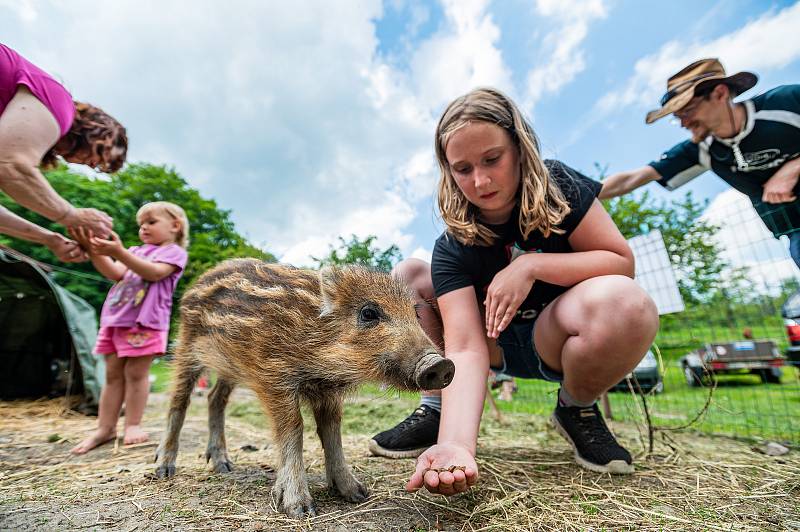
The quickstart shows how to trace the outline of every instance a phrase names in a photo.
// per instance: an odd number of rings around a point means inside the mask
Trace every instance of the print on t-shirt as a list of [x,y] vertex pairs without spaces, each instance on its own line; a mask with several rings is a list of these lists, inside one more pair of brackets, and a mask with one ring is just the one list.
[[132,301],[132,306],[137,307],[141,304],[145,297],[150,283],[138,277],[124,279],[113,286],[109,294],[109,305],[112,309],[123,306]]
[[102,309],[100,322],[102,327],[132,327],[138,325],[152,329],[168,330],[174,291],[187,260],[186,250],[174,243],[159,246],[150,244],[128,248],[130,253],[151,262],[164,263],[174,266],[172,273],[156,282],[148,282],[130,269],[126,271],[122,279],[110,290]]

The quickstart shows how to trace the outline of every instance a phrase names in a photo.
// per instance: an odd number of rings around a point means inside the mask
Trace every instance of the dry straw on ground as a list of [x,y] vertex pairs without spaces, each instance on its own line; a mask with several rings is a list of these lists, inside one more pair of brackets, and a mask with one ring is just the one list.
[[[169,481],[152,481],[154,442],[126,447],[118,443],[106,445],[82,457],[71,457],[67,451],[94,426],[95,419],[64,412],[59,401],[0,403],[0,529],[185,530],[459,530],[480,531],[623,529],[650,530],[776,530],[800,528],[800,458],[796,450],[778,458],[757,453],[747,443],[687,434],[657,433],[653,454],[637,457],[637,473],[626,477],[593,474],[576,466],[567,445],[537,417],[506,414],[504,424],[487,418],[482,428],[480,455],[481,482],[469,493],[448,499],[423,493],[409,494],[402,489],[413,468],[413,460],[383,460],[368,455],[366,443],[371,434],[345,434],[346,453],[358,476],[370,486],[373,496],[363,505],[346,504],[325,490],[321,449],[310,426],[306,436],[306,462],[319,516],[299,522],[276,513],[268,492],[274,481],[275,456],[266,431],[232,415],[228,420],[228,443],[236,468],[228,475],[211,475],[202,459],[206,438],[204,400],[194,400],[184,429],[176,479]],[[165,408],[164,396],[153,396],[146,421],[157,440]],[[633,450],[640,446],[637,428],[617,424],[614,429]],[[359,402],[391,401],[390,398],[357,399],[345,409],[358,416]],[[239,395],[237,401],[249,401],[248,395]]]

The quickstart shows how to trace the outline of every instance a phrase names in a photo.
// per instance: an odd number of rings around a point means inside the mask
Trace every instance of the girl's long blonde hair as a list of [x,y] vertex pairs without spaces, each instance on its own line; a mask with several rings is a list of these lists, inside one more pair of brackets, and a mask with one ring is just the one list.
[[183,208],[173,203],[164,201],[156,201],[142,205],[139,209],[136,215],[137,223],[140,223],[143,217],[148,214],[153,212],[164,213],[171,218],[179,222],[180,228],[175,242],[184,249],[188,248],[189,242],[189,225],[188,218]]
[[479,220],[477,207],[469,202],[456,184],[445,154],[447,143],[453,133],[470,122],[480,121],[494,124],[506,130],[519,151],[520,183],[517,193],[517,200],[519,204],[519,228],[524,238],[538,228],[546,238],[552,233],[563,234],[563,230],[557,227],[571,210],[562,192],[550,175],[540,156],[538,141],[533,130],[512,100],[496,89],[488,88],[478,88],[450,103],[441,117],[436,130],[435,150],[440,170],[440,178],[438,186],[438,204],[442,218],[451,234],[464,245],[491,245],[498,236]]

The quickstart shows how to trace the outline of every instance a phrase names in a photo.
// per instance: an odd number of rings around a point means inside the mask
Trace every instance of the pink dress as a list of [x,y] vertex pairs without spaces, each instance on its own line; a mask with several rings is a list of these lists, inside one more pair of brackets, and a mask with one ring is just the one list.
[[111,288],[102,309],[99,330],[94,350],[95,354],[104,355],[115,353],[119,357],[134,357],[148,355],[160,355],[166,352],[172,305],[173,293],[186,265],[188,256],[186,250],[174,243],[161,246],[146,244],[129,248],[130,252],[138,257],[154,262],[170,264],[176,267],[175,271],[165,278],[153,283],[145,281],[139,275],[128,269],[121,280]]
[[59,83],[49,75],[28,61],[13,50],[0,43],[0,116],[4,111],[6,107],[17,91],[20,85],[26,86],[36,98],[42,102],[52,114],[58,123],[62,138],[70,130],[75,114],[75,105],[69,92]]

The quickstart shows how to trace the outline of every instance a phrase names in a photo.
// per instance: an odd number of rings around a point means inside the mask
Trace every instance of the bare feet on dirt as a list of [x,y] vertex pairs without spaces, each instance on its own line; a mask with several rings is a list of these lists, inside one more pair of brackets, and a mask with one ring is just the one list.
[[140,425],[132,425],[125,428],[124,435],[124,444],[127,445],[142,443],[148,441],[149,437],[148,433],[143,430]]
[[114,440],[116,437],[116,431],[114,430],[104,429],[98,428],[87,438],[70,450],[71,454],[77,455],[81,455],[107,442]]

